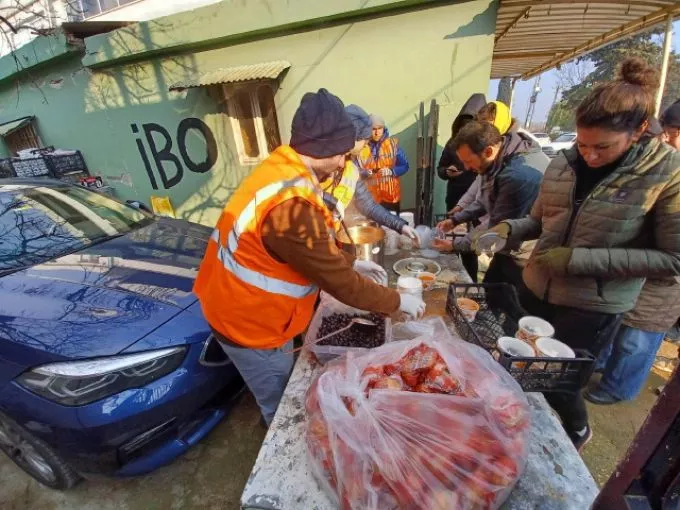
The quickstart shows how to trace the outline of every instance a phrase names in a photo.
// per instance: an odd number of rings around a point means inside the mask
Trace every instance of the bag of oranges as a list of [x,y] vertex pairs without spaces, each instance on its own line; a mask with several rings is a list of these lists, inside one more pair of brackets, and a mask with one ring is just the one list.
[[314,381],[306,397],[307,422],[306,439],[315,474],[336,498],[342,510],[424,509],[433,510],[497,509],[506,498],[522,472],[528,455],[527,438],[530,425],[530,410],[522,390],[506,371],[482,349],[457,339],[437,328],[434,335],[403,341],[398,341],[361,353],[350,352],[327,365]]

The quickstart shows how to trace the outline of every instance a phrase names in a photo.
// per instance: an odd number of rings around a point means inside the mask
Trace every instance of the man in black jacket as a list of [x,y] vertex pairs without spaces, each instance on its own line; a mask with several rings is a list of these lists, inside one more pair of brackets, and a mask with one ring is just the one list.
[[[470,96],[463,106],[452,124],[452,130],[451,137],[445,146],[441,155],[437,169],[439,177],[447,182],[446,207],[449,215],[453,213],[458,202],[476,179],[476,173],[466,170],[457,155],[453,143],[455,138],[459,131],[469,122],[474,119],[477,112],[487,103],[484,94],[478,93]],[[478,263],[477,254],[470,252],[461,253],[462,263],[474,282],[477,282]]]
[[451,137],[444,148],[439,161],[437,171],[440,178],[447,181],[447,188],[446,203],[447,211],[451,214],[453,209],[472,183],[476,177],[474,173],[466,170],[457,155],[453,143],[454,139],[462,127],[470,121],[474,119],[478,111],[487,103],[484,94],[478,93],[471,96],[462,107],[459,113],[452,123],[452,132]]

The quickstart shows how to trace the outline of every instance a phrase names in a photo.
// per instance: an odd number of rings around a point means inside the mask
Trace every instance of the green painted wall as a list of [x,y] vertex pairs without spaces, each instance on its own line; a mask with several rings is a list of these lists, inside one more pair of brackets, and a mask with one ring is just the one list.
[[[0,123],[24,115],[36,115],[39,132],[45,144],[82,150],[91,172],[105,177],[123,199],[135,198],[148,202],[151,194],[168,195],[181,217],[212,225],[229,195],[251,168],[239,164],[226,107],[206,88],[170,93],[167,88],[173,83],[216,68],[286,59],[293,65],[283,79],[276,98],[281,134],[286,143],[294,111],[304,93],[324,86],[342,98],[345,103],[355,103],[384,116],[392,133],[399,137],[412,165],[404,181],[403,207],[414,207],[415,157],[415,119],[419,102],[435,98],[441,105],[439,146],[443,146],[450,132],[451,121],[470,94],[486,90],[489,78],[497,4],[486,0],[476,0],[265,39],[220,48],[101,69],[84,68],[79,58],[59,61],[32,78],[0,85]],[[208,125],[218,143],[218,161],[208,173],[198,174],[183,168],[183,179],[171,189],[153,190],[136,142],[142,140],[146,155],[151,156],[142,132],[142,124],[156,123],[172,135],[173,153],[178,156],[176,130],[182,119],[197,117]],[[206,149],[202,138],[190,130],[186,146],[192,159],[201,160]],[[184,21],[196,31],[191,21],[208,7],[186,14],[171,16],[165,30],[173,30]],[[98,40],[98,52],[117,54],[116,39],[106,38]],[[443,212],[444,183],[437,179],[437,212]],[[175,175],[175,166],[165,163],[166,173]],[[156,36],[151,32],[138,36],[153,41]],[[159,173],[151,159],[155,178],[160,186]],[[162,148],[164,140],[156,136],[156,145]],[[141,132],[134,135],[132,124]],[[220,25],[219,16],[211,22]]]

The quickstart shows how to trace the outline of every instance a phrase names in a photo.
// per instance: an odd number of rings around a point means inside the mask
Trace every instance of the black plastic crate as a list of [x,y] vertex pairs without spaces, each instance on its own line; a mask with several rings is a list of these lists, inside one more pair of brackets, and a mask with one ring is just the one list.
[[[518,382],[525,392],[573,392],[585,386],[588,382],[594,369],[595,359],[589,352],[582,350],[575,350],[577,358],[555,358],[511,357],[496,348],[496,341],[502,336],[515,336],[520,318],[529,314],[521,307],[516,290],[511,284],[461,284],[451,283],[448,290],[446,308],[462,338],[487,350]],[[464,317],[456,301],[458,297],[466,297],[474,300],[481,306],[472,323]]]

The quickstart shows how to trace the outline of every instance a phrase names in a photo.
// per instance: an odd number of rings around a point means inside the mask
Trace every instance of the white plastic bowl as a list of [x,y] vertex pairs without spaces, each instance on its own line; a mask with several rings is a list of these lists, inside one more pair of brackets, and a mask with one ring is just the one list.
[[562,358],[575,358],[576,356],[575,352],[567,345],[559,341],[552,338],[541,337],[536,340],[536,346],[538,353],[541,357]]
[[536,354],[533,348],[527,343],[519,339],[512,337],[502,337],[498,339],[497,344],[498,349],[510,356],[517,357],[535,357]]
[[515,336],[521,340],[534,341],[541,337],[552,337],[555,333],[554,327],[547,321],[538,317],[532,316],[524,316],[519,321],[519,329]]

